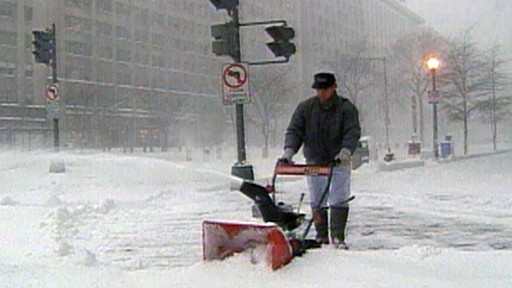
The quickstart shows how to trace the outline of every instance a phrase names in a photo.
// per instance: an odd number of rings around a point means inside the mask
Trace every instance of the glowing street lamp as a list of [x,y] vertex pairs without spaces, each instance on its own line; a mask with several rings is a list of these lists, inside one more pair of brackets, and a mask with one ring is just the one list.
[[440,65],[440,60],[435,57],[431,57],[433,58],[428,59],[426,65],[427,63],[427,66],[428,70],[433,71],[431,70],[436,70],[438,69]]
[[437,104],[439,100],[439,94],[436,88],[436,78],[435,78],[437,70],[439,69],[440,63],[439,59],[435,57],[430,57],[426,62],[426,68],[431,72],[432,76],[432,89],[429,93],[429,101],[433,106],[433,149],[436,161],[439,157],[438,144],[438,121],[437,108]]

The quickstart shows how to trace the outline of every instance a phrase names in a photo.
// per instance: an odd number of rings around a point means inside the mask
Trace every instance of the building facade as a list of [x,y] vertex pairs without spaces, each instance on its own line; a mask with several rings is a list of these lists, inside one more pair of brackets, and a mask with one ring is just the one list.
[[364,0],[363,3],[364,17],[366,25],[366,33],[368,38],[368,42],[373,54],[382,56],[388,54],[387,49],[396,41],[403,36],[418,30],[424,23],[423,19],[403,5],[404,1],[390,0]]

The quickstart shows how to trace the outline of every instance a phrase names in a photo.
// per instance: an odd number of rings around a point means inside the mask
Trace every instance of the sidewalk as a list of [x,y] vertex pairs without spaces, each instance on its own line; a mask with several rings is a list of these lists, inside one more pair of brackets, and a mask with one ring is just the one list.
[[[508,153],[512,152],[512,145],[502,144],[500,149],[496,151],[492,151],[492,146],[488,145],[474,145],[469,148],[469,154],[457,156],[457,155],[444,158],[440,158],[436,161],[433,156],[432,151],[426,151],[422,152],[421,156],[411,157],[403,156],[395,160],[388,162],[383,161],[382,159],[378,159],[378,171],[392,171],[425,166],[426,162],[436,162],[439,164],[449,163],[455,161],[459,161],[499,154]],[[379,151],[379,155],[385,155],[385,150]]]

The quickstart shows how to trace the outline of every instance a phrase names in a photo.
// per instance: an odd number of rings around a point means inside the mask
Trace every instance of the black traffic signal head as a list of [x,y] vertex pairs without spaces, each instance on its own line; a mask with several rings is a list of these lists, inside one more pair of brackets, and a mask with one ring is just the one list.
[[225,9],[229,11],[234,9],[235,8],[239,5],[239,0],[210,0],[210,1],[218,10],[223,9]]
[[33,43],[34,47],[34,51],[32,53],[34,54],[36,63],[50,64],[50,61],[53,59],[55,46],[54,39],[54,35],[52,31],[33,31],[34,39]]
[[269,36],[273,38],[274,42],[267,43],[267,45],[275,56],[276,57],[284,57],[288,59],[294,54],[296,53],[296,47],[292,42],[288,42],[295,37],[295,32],[293,28],[285,26],[272,26],[265,29],[265,30]]
[[238,61],[240,51],[238,37],[238,27],[232,22],[229,22],[221,24],[216,24],[211,26],[211,36],[215,39],[212,43],[212,51],[215,55],[220,56],[227,55],[225,56],[230,56],[236,61]]
[[285,26],[273,26],[265,28],[265,31],[276,41],[289,41],[295,37],[295,32],[293,28]]

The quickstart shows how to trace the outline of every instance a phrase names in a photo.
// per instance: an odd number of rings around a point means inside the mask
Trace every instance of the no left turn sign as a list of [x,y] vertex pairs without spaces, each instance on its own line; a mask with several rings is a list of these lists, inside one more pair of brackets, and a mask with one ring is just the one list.
[[246,68],[241,64],[236,63],[234,64],[229,65],[224,69],[223,76],[223,80],[225,84],[226,85],[231,88],[236,89],[241,87],[246,83],[247,79],[247,73],[248,75]]
[[249,87],[249,82],[248,65],[244,63],[233,63],[229,64],[225,64],[223,67],[221,80],[223,89],[223,102],[225,105],[243,103],[249,102],[250,98]]
[[58,95],[58,88],[57,84],[48,84],[46,90],[46,95],[47,99],[52,100],[58,100],[59,96]]

